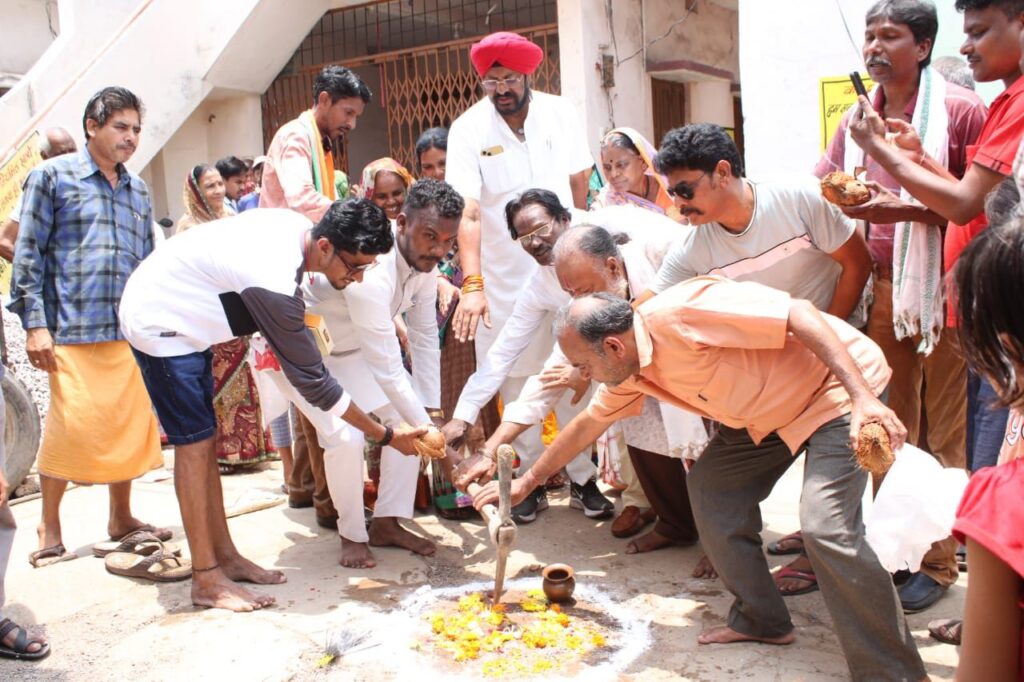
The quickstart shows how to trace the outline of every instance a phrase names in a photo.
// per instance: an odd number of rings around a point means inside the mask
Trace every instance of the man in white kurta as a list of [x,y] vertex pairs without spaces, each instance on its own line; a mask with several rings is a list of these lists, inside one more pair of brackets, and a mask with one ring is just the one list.
[[[453,245],[464,203],[448,184],[433,180],[421,180],[410,188],[403,210],[395,222],[395,249],[378,258],[377,266],[367,271],[362,282],[338,291],[317,275],[302,284],[309,311],[323,317],[335,345],[325,364],[343,382],[354,403],[392,427],[404,422],[422,426],[440,419],[440,355],[436,314],[436,266]],[[321,412],[308,409],[300,395],[289,395],[316,428],[325,456],[325,471],[330,492],[339,514],[338,529],[342,544],[341,565],[368,569],[377,563],[368,545],[399,546],[421,554],[433,554],[433,543],[402,528],[397,519],[411,519],[420,459],[403,455],[389,446],[382,449],[380,486],[369,531],[365,525],[363,512],[364,440],[361,433]],[[393,319],[397,315],[405,316],[413,371],[411,376],[404,368]],[[285,393],[289,388],[277,382]]]

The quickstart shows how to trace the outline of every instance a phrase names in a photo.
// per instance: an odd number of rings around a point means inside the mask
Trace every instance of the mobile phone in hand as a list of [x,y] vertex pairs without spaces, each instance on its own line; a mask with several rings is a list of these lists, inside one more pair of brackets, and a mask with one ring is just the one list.
[[862,80],[858,72],[854,71],[855,72],[850,72],[849,77],[858,96],[867,96],[867,92]]

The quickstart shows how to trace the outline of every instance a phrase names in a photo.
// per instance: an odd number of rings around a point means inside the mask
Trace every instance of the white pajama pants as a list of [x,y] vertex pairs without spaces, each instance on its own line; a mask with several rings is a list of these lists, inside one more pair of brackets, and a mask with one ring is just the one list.
[[[521,466],[520,471],[524,472],[536,462],[544,451],[542,439],[542,424],[532,426],[517,437],[511,444],[520,458]],[[596,476],[596,468],[591,459],[591,453],[589,445],[585,450],[577,454],[566,467],[566,471],[573,482],[582,485]],[[574,417],[585,409],[589,401],[589,393],[575,405],[571,405],[572,392],[567,390],[554,409],[560,428],[565,428]],[[517,400],[525,384],[529,377],[508,377],[499,390],[503,404],[507,405]]]
[[[338,417],[333,416],[311,405],[294,389],[281,372],[271,372],[273,380],[285,396],[294,403],[316,428],[320,444],[324,449],[325,476],[334,505],[338,512],[338,532],[341,537],[354,542],[368,542],[363,510],[363,487],[365,476],[364,450],[365,438],[362,432]],[[391,447],[383,447],[381,458],[380,484],[373,517],[412,518],[420,459],[416,456],[406,456]],[[402,421],[376,382],[361,352],[357,351],[343,356],[328,356],[323,362],[361,410],[376,415],[384,424],[395,426]]]

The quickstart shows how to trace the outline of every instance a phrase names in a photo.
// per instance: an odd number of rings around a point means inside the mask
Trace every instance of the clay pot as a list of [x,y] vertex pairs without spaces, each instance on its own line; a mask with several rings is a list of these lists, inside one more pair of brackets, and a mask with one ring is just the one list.
[[557,563],[546,566],[542,571],[543,581],[542,587],[545,595],[549,601],[556,603],[562,603],[570,600],[575,588],[574,568],[566,564]]

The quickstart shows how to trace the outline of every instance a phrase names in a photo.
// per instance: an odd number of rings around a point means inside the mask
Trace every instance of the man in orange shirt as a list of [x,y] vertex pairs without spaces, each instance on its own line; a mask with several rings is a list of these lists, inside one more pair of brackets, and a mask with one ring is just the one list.
[[[752,282],[736,282],[714,277],[696,277],[674,286],[633,310],[627,301],[601,293],[579,298],[562,310],[555,325],[561,350],[581,373],[603,383],[586,410],[574,419],[526,474],[513,482],[512,501],[517,503],[583,445],[599,436],[613,421],[638,414],[647,395],[722,423],[719,431],[689,473],[686,484],[703,546],[727,588],[736,596],[727,625],[710,628],[697,638],[701,644],[749,641],[789,645],[794,639],[793,624],[761,550],[760,504],[801,450],[807,450],[800,513],[804,540],[853,679],[921,680],[927,676],[903,615],[892,580],[864,539],[861,502],[868,476],[856,464],[851,451],[862,423],[881,422],[895,447],[903,444],[907,430],[879,399],[892,376],[879,346],[844,322],[819,312],[810,302]],[[497,485],[491,482],[473,499],[477,507],[497,499]]]

